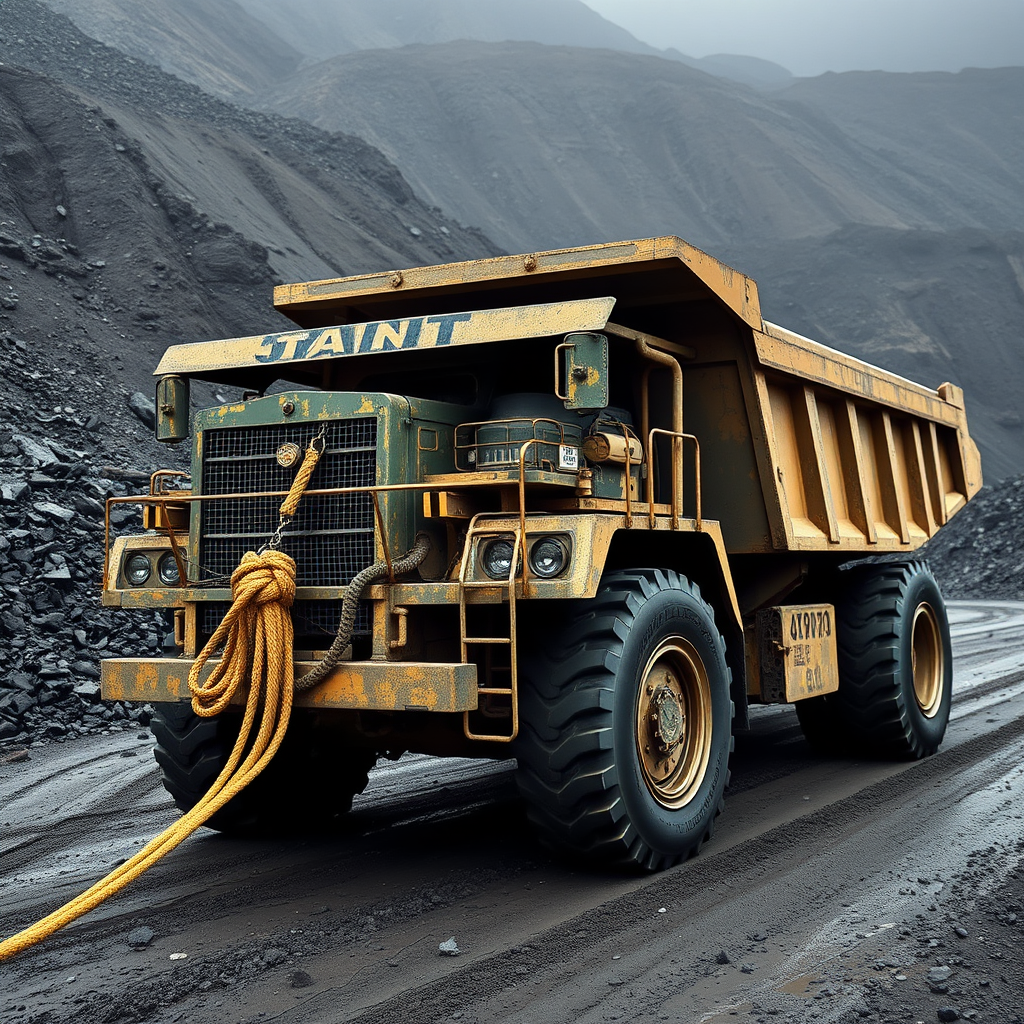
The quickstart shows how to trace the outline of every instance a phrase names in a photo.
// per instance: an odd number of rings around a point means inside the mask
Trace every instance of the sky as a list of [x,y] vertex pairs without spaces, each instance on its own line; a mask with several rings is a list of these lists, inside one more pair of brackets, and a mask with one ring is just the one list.
[[799,76],[814,76],[828,71],[865,70],[908,71],[958,71],[965,67],[1024,66],[1024,0],[582,0],[587,6],[657,49],[673,48],[697,58],[719,53],[744,54],[774,61]]

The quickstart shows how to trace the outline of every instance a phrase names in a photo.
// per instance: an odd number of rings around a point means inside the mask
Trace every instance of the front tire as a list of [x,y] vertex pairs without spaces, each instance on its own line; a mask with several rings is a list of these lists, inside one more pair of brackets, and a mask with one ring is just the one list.
[[[223,832],[243,834],[289,831],[307,831],[328,829],[351,809],[352,799],[368,785],[368,772],[378,759],[373,751],[348,748],[344,740],[319,726],[314,715],[294,710],[280,749],[260,774],[206,822],[207,827]],[[241,715],[228,711],[210,719],[196,715],[187,703],[159,705],[150,724],[157,741],[154,756],[161,769],[162,782],[180,810],[189,811],[202,799],[226,763],[241,726]]]
[[715,819],[721,811],[732,747],[730,681],[724,646],[710,606],[701,598],[698,587],[674,572],[653,569],[607,573],[594,600],[575,602],[567,622],[553,635],[549,627],[536,632],[548,640],[535,640],[532,655],[524,659],[518,781],[532,821],[545,844],[557,851],[594,862],[656,871],[691,856],[710,838]]

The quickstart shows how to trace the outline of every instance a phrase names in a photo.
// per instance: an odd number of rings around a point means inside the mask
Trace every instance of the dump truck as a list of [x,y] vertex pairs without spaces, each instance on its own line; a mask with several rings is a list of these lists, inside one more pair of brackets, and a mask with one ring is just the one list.
[[[191,469],[154,473],[149,493],[109,501],[103,604],[169,615],[175,646],[165,657],[105,659],[101,667],[104,698],[152,704],[155,753],[167,789],[182,810],[194,806],[217,775],[239,731],[240,713],[199,718],[189,705],[188,671],[231,605],[229,580],[244,553],[276,546],[295,559],[294,662],[296,679],[319,667],[319,683],[297,692],[285,742],[266,770],[209,821],[222,831],[319,826],[347,813],[378,758],[417,752],[441,756],[513,758],[526,811],[542,842],[569,859],[655,871],[694,854],[709,837],[723,805],[735,732],[748,727],[751,705],[791,703],[812,746],[870,756],[918,759],[937,750],[948,722],[952,681],[950,637],[941,593],[925,563],[912,557],[982,486],[979,454],[968,433],[962,389],[948,382],[932,390],[763,320],[755,281],[672,236],[277,286],[273,302],[295,330],[170,346],[155,370],[159,440],[191,443]],[[297,512],[286,524],[277,510],[310,444],[321,454]],[[202,410],[190,409],[193,379],[242,388],[240,399]],[[111,537],[109,508],[126,500],[144,505],[143,533]]]

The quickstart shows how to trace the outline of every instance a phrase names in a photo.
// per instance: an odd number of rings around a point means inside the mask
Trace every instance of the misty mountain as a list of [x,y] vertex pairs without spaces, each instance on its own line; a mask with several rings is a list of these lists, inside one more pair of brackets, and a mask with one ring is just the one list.
[[296,71],[308,51],[294,49],[261,20],[252,16],[234,0],[163,0],[157,3],[142,3],[138,0],[44,0],[50,8],[70,18],[88,36],[223,97],[238,97],[269,88]]
[[320,59],[359,50],[400,47],[415,43],[430,44],[462,39],[497,42],[512,40],[611,49],[650,54],[659,52],[577,0],[375,0],[289,0],[237,0],[240,5],[298,51]]
[[[878,75],[892,81],[891,110],[869,135],[851,100],[850,131],[827,115],[828,92],[812,83],[767,96],[671,61],[631,54],[529,44],[462,42],[355,53],[326,61],[263,97],[272,109],[365,138],[392,158],[421,196],[484,230],[510,252],[672,232],[712,252],[751,241],[823,235],[853,222],[881,227],[1024,229],[1024,134],[1005,131],[1022,118],[1018,98],[1024,94],[1024,68],[934,76]],[[913,127],[921,106],[933,111],[919,130]],[[904,92],[914,100],[905,113],[898,106]]]
[[240,99],[283,80],[304,65],[351,52],[466,39],[491,42],[522,41],[658,55],[758,88],[776,88],[791,81],[793,76],[779,65],[759,58],[722,54],[696,59],[673,49],[658,51],[602,17],[578,0],[345,0],[195,0],[162,0],[158,5],[145,0],[44,0],[53,9],[68,16],[87,34],[226,98]]
[[758,279],[767,317],[933,386],[947,379],[964,382],[988,473],[1000,477],[1024,466],[1024,433],[1014,415],[1024,376],[1022,233],[1024,229],[1024,134],[1021,128],[1024,68],[973,70],[955,74],[855,74],[822,76],[773,93],[757,92],[673,62],[641,55],[520,43],[463,42],[350,54],[323,62],[265,97],[275,109],[366,138],[394,160],[420,196],[481,229],[511,252],[667,233],[676,233]]

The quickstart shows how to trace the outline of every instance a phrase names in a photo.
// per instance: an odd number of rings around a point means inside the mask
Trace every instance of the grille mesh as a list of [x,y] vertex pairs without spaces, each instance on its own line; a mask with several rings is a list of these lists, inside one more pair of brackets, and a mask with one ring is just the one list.
[[[283,537],[281,549],[296,560],[296,583],[300,586],[346,586],[359,570],[374,561],[374,517],[372,499],[368,494],[305,497]],[[296,467],[280,467],[275,456],[280,445],[290,441],[304,451],[323,425],[317,421],[210,430],[204,433],[203,488],[205,495],[287,490],[295,477]],[[200,570],[203,582],[228,578],[246,551],[257,549],[269,539],[278,525],[280,497],[249,497],[201,504]],[[372,486],[376,481],[376,417],[327,422],[324,451],[311,478],[309,489]]]
[[[342,606],[342,601],[295,601],[291,610],[297,646],[323,649],[329,646],[337,632]],[[198,628],[203,638],[212,635],[230,607],[230,602],[205,602],[201,607]],[[369,601],[359,602],[353,636],[369,635],[372,628],[372,615]]]

